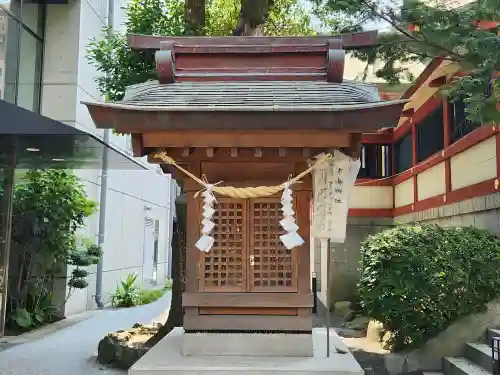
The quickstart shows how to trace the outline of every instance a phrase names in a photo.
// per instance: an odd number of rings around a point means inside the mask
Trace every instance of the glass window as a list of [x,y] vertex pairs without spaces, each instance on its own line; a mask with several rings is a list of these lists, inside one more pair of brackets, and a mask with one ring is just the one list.
[[42,37],[43,33],[43,25],[44,9],[43,1],[35,0],[6,0],[2,1],[2,7],[3,7],[13,14],[17,21],[21,22],[26,27],[30,29],[35,35]]
[[40,37],[44,36],[43,35],[43,30],[44,22],[43,24],[44,16],[44,8],[41,1],[35,0],[24,0],[22,4],[22,13],[21,17],[22,23],[26,27],[30,29],[33,33]]
[[449,117],[451,125],[450,140],[452,143],[462,138],[466,135],[470,133],[477,128],[481,127],[482,125],[480,122],[472,121],[467,118],[466,104],[461,100],[457,101],[449,104]]
[[[42,41],[39,35],[42,31],[43,25],[43,5],[37,4],[35,0],[26,1],[14,0],[0,5],[0,98],[35,112],[39,112],[39,101],[41,86]],[[26,25],[20,24],[21,19],[26,21]]]
[[0,98],[12,103],[16,102],[17,83],[18,71],[19,48],[20,32],[20,24],[3,9],[0,6],[0,68],[2,72],[0,79],[0,88],[1,94]]
[[390,176],[392,174],[391,161],[391,149],[390,145],[374,144],[364,144],[361,149],[361,164],[358,176],[360,178],[382,178]]
[[39,104],[41,85],[41,69],[42,47],[42,43],[38,40],[30,33],[24,29],[21,31],[20,57],[19,66],[19,73],[17,93],[17,105],[32,111],[39,112]]
[[400,173],[412,167],[412,136],[411,132],[406,135],[399,141],[396,144],[396,165],[397,173]]
[[443,150],[444,146],[444,137],[443,114],[443,106],[441,106],[425,118],[422,122],[417,125],[417,159],[419,163],[437,152]]

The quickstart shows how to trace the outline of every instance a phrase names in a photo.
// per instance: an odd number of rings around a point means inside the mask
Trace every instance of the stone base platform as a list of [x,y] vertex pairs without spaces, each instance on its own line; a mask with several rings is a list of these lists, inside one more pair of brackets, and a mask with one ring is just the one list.
[[233,333],[184,333],[182,341],[182,354],[185,356],[230,356],[283,357],[313,357],[313,341],[312,334],[255,334]]
[[[330,357],[326,358],[326,330],[322,328],[314,329],[312,334],[314,350],[314,357],[228,356],[186,356],[182,355],[183,331],[181,327],[173,331],[156,345],[129,369],[128,375],[274,375],[312,375],[316,374],[343,375],[363,375],[363,370],[334,331],[330,331],[330,342],[331,348]],[[294,341],[290,341],[289,346],[294,345]]]

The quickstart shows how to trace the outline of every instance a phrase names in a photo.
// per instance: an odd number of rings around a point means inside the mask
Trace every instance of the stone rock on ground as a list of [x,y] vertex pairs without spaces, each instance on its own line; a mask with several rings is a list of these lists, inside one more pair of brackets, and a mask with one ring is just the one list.
[[351,301],[339,301],[334,303],[333,310],[334,315],[342,318],[347,321],[349,321],[353,320],[356,316],[356,312],[354,311],[354,307]]
[[350,322],[348,323],[348,327],[356,331],[361,331],[366,332],[370,321],[370,318],[361,316],[354,319]]
[[122,330],[110,333],[101,340],[98,345],[98,355],[97,359],[99,363],[121,369],[128,369],[150,349],[144,343],[157,332],[161,324],[147,325],[135,324],[131,330]]

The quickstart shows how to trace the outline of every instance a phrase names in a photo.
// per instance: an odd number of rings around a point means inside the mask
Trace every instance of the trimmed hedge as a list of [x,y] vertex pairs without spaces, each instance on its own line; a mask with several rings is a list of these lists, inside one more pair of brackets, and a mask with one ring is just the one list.
[[359,290],[363,307],[368,316],[384,323],[385,328],[392,333],[390,344],[394,351],[419,346],[443,330],[451,323],[461,317],[474,313],[484,311],[487,303],[500,296],[500,240],[487,232],[472,227],[460,228],[443,228],[436,225],[415,225],[413,226],[399,226],[368,237],[361,245],[361,262]]

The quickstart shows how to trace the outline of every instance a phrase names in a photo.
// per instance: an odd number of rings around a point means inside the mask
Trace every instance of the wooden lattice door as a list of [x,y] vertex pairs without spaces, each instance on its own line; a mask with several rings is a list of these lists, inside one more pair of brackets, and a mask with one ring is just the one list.
[[297,254],[295,249],[291,250],[286,249],[279,239],[280,235],[284,234],[284,230],[279,223],[283,217],[279,198],[264,198],[249,201],[249,214],[250,218],[249,233],[249,256],[250,264],[248,276],[249,291],[258,292],[297,292]]
[[212,219],[215,224],[212,234],[215,240],[214,244],[210,252],[202,255],[201,264],[203,268],[201,271],[201,290],[208,292],[243,292],[246,290],[247,246],[247,233],[246,206],[244,200],[236,200],[232,199],[218,198],[217,200],[215,212]]
[[215,226],[212,232],[215,242],[210,252],[201,254],[200,265],[200,291],[209,292],[297,292],[297,256],[296,249],[290,251],[285,248],[278,237],[284,232],[279,223],[282,218],[282,212],[279,198],[267,198],[251,200],[241,200],[225,198],[218,198],[213,219]]

